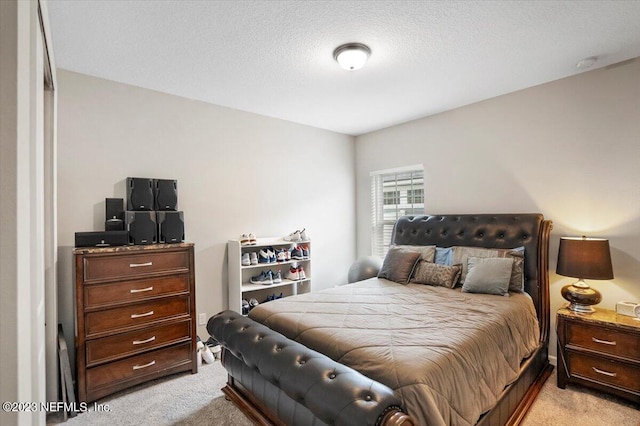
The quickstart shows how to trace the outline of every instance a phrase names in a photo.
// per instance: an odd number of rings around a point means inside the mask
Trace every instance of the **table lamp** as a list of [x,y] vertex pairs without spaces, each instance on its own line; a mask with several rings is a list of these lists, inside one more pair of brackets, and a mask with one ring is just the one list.
[[608,239],[590,238],[584,237],[561,237],[560,242],[556,273],[565,276],[579,278],[577,282],[564,286],[561,290],[561,294],[570,304],[567,308],[573,311],[583,313],[591,313],[595,311],[592,306],[598,304],[602,299],[601,293],[590,287],[583,279],[605,280],[614,279]]

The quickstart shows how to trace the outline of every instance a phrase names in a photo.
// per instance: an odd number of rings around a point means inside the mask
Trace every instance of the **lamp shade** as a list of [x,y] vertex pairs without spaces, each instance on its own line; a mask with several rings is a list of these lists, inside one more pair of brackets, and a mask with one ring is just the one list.
[[580,237],[563,237],[560,241],[556,273],[565,276],[583,279],[603,280],[614,279],[613,274],[609,243],[607,239]]

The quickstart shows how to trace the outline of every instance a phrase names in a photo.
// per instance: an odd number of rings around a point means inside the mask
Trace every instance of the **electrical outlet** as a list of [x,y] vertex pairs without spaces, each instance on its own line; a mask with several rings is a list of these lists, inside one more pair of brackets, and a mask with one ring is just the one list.
[[206,313],[200,313],[199,316],[199,325],[206,325]]

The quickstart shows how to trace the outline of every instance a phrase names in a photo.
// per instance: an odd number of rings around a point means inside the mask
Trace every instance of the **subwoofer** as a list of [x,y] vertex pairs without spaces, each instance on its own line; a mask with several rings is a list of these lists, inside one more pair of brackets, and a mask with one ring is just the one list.
[[154,197],[153,180],[148,178],[135,178],[129,177],[126,179],[127,193],[127,211],[150,211],[154,209]]
[[183,242],[185,237],[184,228],[184,217],[182,211],[157,211],[158,235],[158,239],[160,243],[176,243]]
[[160,211],[177,211],[177,180],[155,179],[154,182],[155,206],[155,210]]
[[125,211],[125,220],[126,228],[129,233],[129,243],[134,245],[153,244],[157,243],[157,235],[156,214],[152,211]]
[[128,245],[128,231],[100,231],[98,232],[75,232],[75,247],[100,247],[119,246]]

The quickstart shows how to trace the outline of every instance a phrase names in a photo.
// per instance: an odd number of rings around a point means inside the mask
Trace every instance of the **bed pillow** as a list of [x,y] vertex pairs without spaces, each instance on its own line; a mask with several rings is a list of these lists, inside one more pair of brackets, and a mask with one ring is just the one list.
[[468,271],[467,265],[468,265],[467,259],[471,257],[486,258],[513,258],[513,262],[512,271],[509,286],[509,291],[520,292],[524,292],[524,247],[520,247],[511,249],[492,249],[476,247],[458,246],[452,247],[452,264],[462,264],[462,270],[459,283],[464,285]]
[[467,268],[468,270],[466,279],[462,287],[462,292],[491,294],[504,296],[508,296],[509,284],[511,276],[514,259],[509,257],[501,258],[496,257],[490,258],[469,257],[467,261]]
[[432,285],[453,288],[458,281],[462,269],[462,265],[454,265],[450,266],[433,263],[420,259],[419,259],[415,266],[415,270],[411,279],[410,280],[411,283]]
[[434,262],[438,264],[450,266],[452,265],[452,247],[444,248],[440,247],[436,247]]
[[378,278],[383,278],[403,284],[408,283],[409,278],[418,259],[421,255],[420,251],[413,250],[400,247],[391,247],[385,257],[381,268],[378,274]]
[[395,247],[420,252],[420,258],[428,262],[434,262],[435,255],[436,251],[436,246],[434,245],[427,246],[415,245],[393,245],[390,247]]

